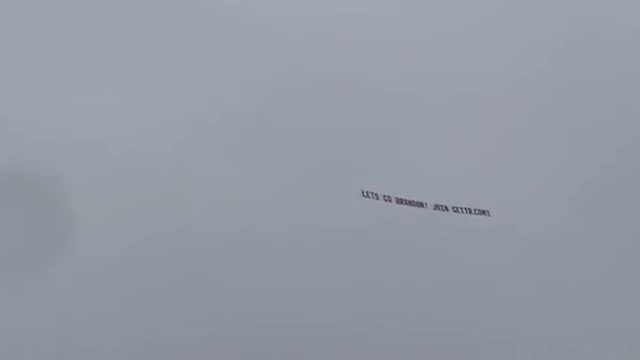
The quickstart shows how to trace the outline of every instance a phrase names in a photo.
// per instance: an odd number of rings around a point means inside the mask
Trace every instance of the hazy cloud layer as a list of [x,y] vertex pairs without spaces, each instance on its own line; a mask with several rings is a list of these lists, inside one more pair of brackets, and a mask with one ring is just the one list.
[[[0,354],[3,359],[460,359],[637,359],[640,355],[638,264],[640,153],[640,21],[640,6],[630,1],[229,1],[4,1],[0,1],[0,252]],[[360,188],[440,202],[492,209],[493,218],[453,216],[361,200]]]

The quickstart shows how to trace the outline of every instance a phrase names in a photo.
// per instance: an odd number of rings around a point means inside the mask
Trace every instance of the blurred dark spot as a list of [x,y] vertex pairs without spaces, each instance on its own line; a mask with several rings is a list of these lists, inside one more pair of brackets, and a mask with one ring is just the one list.
[[21,284],[46,275],[59,259],[69,250],[73,236],[73,216],[70,204],[62,186],[53,179],[34,172],[19,170],[0,170],[0,285]]

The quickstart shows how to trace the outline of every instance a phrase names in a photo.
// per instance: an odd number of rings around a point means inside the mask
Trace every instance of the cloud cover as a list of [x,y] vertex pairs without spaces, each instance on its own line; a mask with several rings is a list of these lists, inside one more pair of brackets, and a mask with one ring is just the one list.
[[[0,353],[6,359],[255,359],[425,359],[636,359],[640,354],[637,273],[639,146],[640,26],[637,3],[622,1],[320,1],[57,1],[3,1],[0,5],[0,162],[3,178],[16,173],[51,181],[58,200],[25,202],[34,209],[69,209],[67,218],[28,217],[33,226],[66,229],[48,237],[9,226],[0,230],[3,252],[19,241],[31,246],[6,258],[44,272],[0,270],[23,276],[20,287],[0,283]],[[493,218],[468,218],[372,203],[359,198],[362,188],[422,199],[491,209]],[[0,181],[0,194],[16,193],[11,181]]]

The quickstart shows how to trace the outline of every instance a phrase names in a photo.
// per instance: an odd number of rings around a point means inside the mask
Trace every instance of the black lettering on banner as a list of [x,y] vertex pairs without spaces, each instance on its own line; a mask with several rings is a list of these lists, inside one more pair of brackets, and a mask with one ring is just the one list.
[[380,200],[379,196],[377,193],[369,191],[363,190],[361,192],[363,197],[366,198],[373,200]]
[[421,208],[427,208],[427,204],[421,201],[414,200],[402,198],[400,197],[396,197],[395,200],[396,200],[396,204],[401,205],[412,207]]
[[[410,207],[424,209],[429,209],[428,203],[423,201],[405,198],[397,196],[393,196],[386,194],[379,195],[379,193],[363,189],[361,192],[362,197],[367,199],[379,201],[382,199],[385,203],[400,205]],[[456,214],[491,217],[490,211],[485,209],[457,206],[453,206],[437,203],[432,205],[432,210],[442,212],[452,212]]]
[[491,215],[489,211],[484,209],[474,209],[474,213],[475,215],[482,216],[491,217]]
[[490,216],[487,210],[479,209],[474,209],[474,214],[480,216]]
[[449,212],[449,208],[445,205],[439,204],[435,204],[434,203],[433,208],[434,211]]

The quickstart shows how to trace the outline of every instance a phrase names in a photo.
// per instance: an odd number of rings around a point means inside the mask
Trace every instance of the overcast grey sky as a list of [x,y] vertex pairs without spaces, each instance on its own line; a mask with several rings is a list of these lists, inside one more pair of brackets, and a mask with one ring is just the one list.
[[[0,0],[0,356],[4,359],[241,359],[460,359],[639,359],[640,353],[639,221],[640,183],[640,4],[624,0],[450,1],[165,0],[49,1]],[[489,208],[491,219],[423,211],[361,199],[362,188],[429,201]]]

